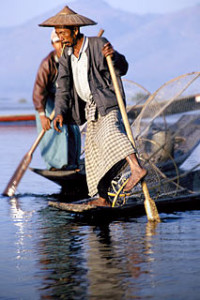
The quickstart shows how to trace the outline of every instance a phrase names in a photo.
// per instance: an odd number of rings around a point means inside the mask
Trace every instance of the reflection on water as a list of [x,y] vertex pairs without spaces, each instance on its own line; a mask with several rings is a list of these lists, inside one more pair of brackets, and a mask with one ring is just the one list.
[[200,246],[199,234],[200,226],[200,211],[180,213],[172,215],[161,215],[163,222],[156,225],[146,222],[146,217],[124,221],[117,221],[106,224],[82,224],[66,212],[57,210],[48,206],[45,197],[28,197],[9,199],[2,197],[2,204],[0,209],[1,225],[1,234],[3,241],[0,246],[1,262],[0,298],[5,299],[58,299],[173,299],[198,299],[200,268],[199,264]]
[[[98,224],[84,223],[64,211],[60,211],[48,206],[48,200],[53,193],[59,193],[59,188],[54,184],[27,171],[19,187],[16,197],[11,199],[0,195],[0,226],[1,232],[0,255],[0,299],[119,299],[159,299],[194,300],[199,299],[200,287],[200,266],[199,262],[200,254],[200,211],[184,212],[168,215],[161,215],[162,222],[156,225],[147,223],[146,216],[137,219],[121,220]],[[1,144],[0,143],[1,190],[3,190],[15,167],[28,149],[35,137],[35,129],[22,130],[8,128],[0,132]],[[33,163],[40,165],[40,159],[37,152],[33,159]],[[12,145],[15,136],[20,144]]]
[[16,249],[16,260],[20,260],[21,259],[24,252],[26,252],[25,242],[26,234],[26,224],[28,224],[32,214],[31,212],[25,212],[21,209],[17,198],[13,198],[9,200],[9,202],[11,206],[10,213],[11,217],[13,220],[13,224],[17,227],[16,232],[16,243],[15,241]]
[[145,264],[151,261],[146,253],[149,251],[149,240],[147,245],[146,239],[143,237],[144,232],[140,226],[136,227],[142,232],[138,241],[138,233],[134,232],[134,225],[123,223],[115,223],[103,226],[82,226],[71,222],[66,224],[65,213],[52,211],[49,208],[48,211],[44,210],[41,217],[41,223],[48,224],[51,220],[52,214],[56,214],[56,218],[54,217],[53,226],[44,226],[42,232],[43,237],[38,244],[40,251],[43,274],[41,273],[44,282],[43,293],[49,295],[49,293],[55,297],[61,295],[73,295],[78,298],[81,294],[84,300],[89,295],[103,300],[106,294],[106,299],[121,299],[126,296],[127,297],[139,294],[138,287],[134,281],[150,271],[148,267],[147,270]]

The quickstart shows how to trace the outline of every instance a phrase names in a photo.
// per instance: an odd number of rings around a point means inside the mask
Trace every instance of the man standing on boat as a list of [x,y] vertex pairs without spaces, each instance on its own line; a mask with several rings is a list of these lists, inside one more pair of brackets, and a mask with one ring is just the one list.
[[48,169],[53,170],[58,170],[60,169],[65,170],[74,169],[78,167],[79,162],[81,142],[79,126],[75,124],[67,125],[63,125],[62,132],[60,135],[54,128],[51,128],[51,123],[49,117],[54,108],[55,95],[56,89],[56,81],[58,73],[58,61],[62,52],[62,44],[54,29],[51,34],[51,43],[54,49],[42,61],[38,70],[33,91],[33,101],[36,111],[36,123],[38,132],[39,134],[43,128],[46,132],[40,143],[41,154]]
[[100,195],[93,203],[102,206],[109,205],[107,192],[110,185],[111,181],[124,164],[128,162],[131,169],[131,175],[123,191],[130,191],[146,174],[146,170],[140,167],[135,154],[135,151],[125,132],[111,78],[106,60],[106,56],[111,55],[116,72],[121,92],[125,102],[125,97],[120,76],[126,75],[128,65],[124,56],[115,51],[107,39],[98,37],[87,37],[80,33],[80,27],[83,26],[96,24],[94,21],[76,13],[66,6],[59,13],[40,24],[40,26],[55,27],[56,32],[65,48],[59,63],[58,87],[56,94],[56,116],[54,122],[55,129],[59,131],[58,124],[62,127],[63,121],[67,118],[72,117],[79,125],[87,119],[87,129],[85,147],[85,158],[87,182],[90,196]]

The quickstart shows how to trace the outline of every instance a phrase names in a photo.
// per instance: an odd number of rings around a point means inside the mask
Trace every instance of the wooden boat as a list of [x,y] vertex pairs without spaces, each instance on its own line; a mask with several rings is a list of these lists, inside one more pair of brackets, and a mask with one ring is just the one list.
[[[57,209],[65,211],[82,220],[99,221],[107,221],[114,220],[124,218],[137,217],[145,215],[145,211],[143,202],[141,199],[133,198],[129,198],[127,203],[122,206],[111,207],[99,206],[91,205],[90,202],[94,199],[88,200],[88,199],[74,202],[76,203],[67,203],[63,202],[49,201],[49,205]],[[191,193],[183,194],[185,193],[172,197],[168,197],[156,199],[155,202],[158,209],[159,213],[170,213],[178,211],[193,210],[200,210],[200,193]]]
[[30,170],[39,175],[40,175],[45,178],[52,181],[60,186],[61,186],[61,193],[74,200],[77,199],[82,199],[88,197],[88,190],[86,181],[86,177],[84,169],[78,171],[76,170],[66,170],[68,171],[62,170],[52,171],[33,168],[29,168]]
[[33,114],[25,114],[21,115],[1,115],[0,118],[0,122],[20,122],[35,121],[35,115]]
[[[123,205],[119,204],[117,201],[115,207],[104,207],[96,206],[89,203],[95,198],[88,198],[88,191],[86,182],[86,178],[84,170],[80,171],[73,170],[69,171],[54,171],[35,169],[31,168],[31,171],[44,177],[60,185],[62,188],[61,194],[56,199],[61,201],[49,201],[50,206],[67,212],[71,214],[76,218],[83,221],[109,221],[123,218],[137,217],[146,215],[143,202],[144,198],[143,194],[137,195],[128,195]],[[152,197],[155,201],[159,213],[168,213],[177,211],[192,210],[200,209],[200,192],[199,188],[200,176],[200,170],[195,172],[189,173],[187,177],[182,177],[180,183],[184,183],[184,188],[179,190],[174,194],[163,195],[156,198]],[[198,189],[195,191],[195,186]]]
[[[88,198],[88,191],[86,181],[86,177],[84,171],[52,171],[36,169],[31,168],[32,171],[58,184],[62,187],[61,194],[55,199],[58,201],[49,201],[50,206],[67,212],[71,214],[76,218],[83,221],[102,221],[109,221],[124,218],[137,217],[146,215],[143,202],[144,200],[144,195],[136,196],[132,195],[128,196],[124,204],[122,205],[116,202],[116,206],[112,207],[101,207],[89,204],[95,198]],[[185,187],[176,192],[178,193],[165,195],[154,198],[159,214],[164,213],[168,213],[177,211],[192,210],[200,209],[200,191],[199,187],[200,179],[200,170],[193,172],[189,172],[188,176],[179,177],[179,183]]]

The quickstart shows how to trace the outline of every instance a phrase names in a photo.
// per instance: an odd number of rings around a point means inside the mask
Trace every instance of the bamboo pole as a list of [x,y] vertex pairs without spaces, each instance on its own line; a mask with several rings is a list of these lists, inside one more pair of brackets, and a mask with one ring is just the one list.
[[[106,57],[106,58],[111,76],[113,83],[115,91],[116,96],[121,113],[125,128],[129,139],[135,148],[136,147],[131,129],[125,107],[120,91],[117,79],[112,60],[111,56],[110,55]],[[153,199],[150,198],[150,196],[146,182],[143,180],[141,180],[142,187],[145,198],[144,204],[146,213],[147,215],[148,221],[159,222],[161,221],[158,213],[156,205]]]

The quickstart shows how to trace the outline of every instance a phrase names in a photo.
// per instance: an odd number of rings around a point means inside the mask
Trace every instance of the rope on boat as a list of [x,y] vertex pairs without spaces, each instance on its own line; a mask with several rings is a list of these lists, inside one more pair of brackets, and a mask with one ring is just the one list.
[[108,192],[108,195],[112,197],[114,196],[114,198],[112,202],[112,207],[115,207],[116,205],[116,201],[117,203],[118,197],[119,197],[123,198],[123,202],[122,204],[123,206],[126,202],[126,196],[131,195],[127,193],[124,193],[120,194],[126,184],[127,184],[128,180],[127,178],[126,181],[122,184],[121,185],[117,192],[115,193]]

